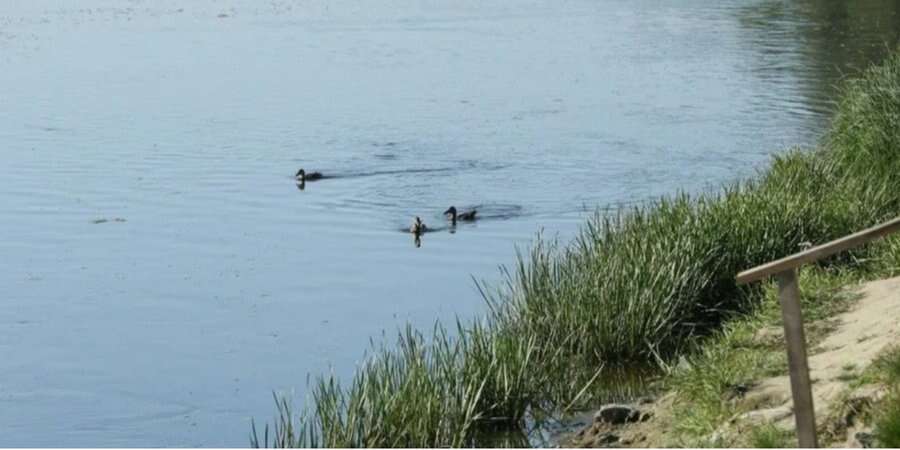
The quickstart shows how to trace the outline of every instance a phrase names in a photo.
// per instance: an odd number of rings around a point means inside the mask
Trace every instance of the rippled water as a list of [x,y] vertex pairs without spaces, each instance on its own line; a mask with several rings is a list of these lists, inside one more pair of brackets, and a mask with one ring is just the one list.
[[[786,146],[812,144],[826,126],[837,79],[881,58],[899,36],[898,2],[800,2],[504,1],[181,1],[43,0],[0,4],[0,256],[0,283],[6,292],[0,315],[0,445],[246,446],[251,416],[263,422],[273,414],[272,391],[292,391],[302,403],[308,375],[332,370],[347,377],[371,340],[409,321],[420,327],[483,310],[470,277],[498,280],[497,265],[513,261],[515,245],[526,245],[538,231],[567,240],[592,208],[628,204],[679,190],[695,192],[749,174]],[[440,213],[449,206],[479,206],[483,220],[448,231]],[[420,249],[403,230],[416,214],[440,231],[424,235]],[[300,166],[336,176],[297,188],[291,177]]]

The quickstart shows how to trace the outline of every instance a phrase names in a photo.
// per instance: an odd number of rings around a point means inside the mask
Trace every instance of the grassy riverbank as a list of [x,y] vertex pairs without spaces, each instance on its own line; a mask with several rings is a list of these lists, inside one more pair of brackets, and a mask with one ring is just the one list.
[[[792,409],[787,357],[784,350],[783,327],[776,283],[772,281],[764,284],[764,299],[754,311],[726,323],[721,330],[697,342],[697,346],[665,369],[645,392],[643,398],[650,400],[633,405],[646,420],[635,423],[611,424],[602,421],[576,420],[579,424],[588,422],[575,433],[561,437],[565,447],[603,447],[613,443],[619,446],[662,447],[791,447],[797,445]],[[900,277],[900,236],[874,244],[866,258],[827,267],[805,266],[799,272],[805,325],[819,442],[823,447],[860,446],[865,442],[891,447],[900,441],[900,396],[898,392],[900,352],[900,327],[895,319],[900,309]]]
[[[793,151],[775,158],[770,168],[752,179],[725,186],[720,193],[696,196],[679,195],[611,216],[598,215],[587,223],[576,240],[567,246],[541,240],[510,270],[506,282],[497,287],[480,286],[489,306],[489,313],[476,321],[454,324],[451,331],[439,325],[427,336],[413,329],[402,330],[395,346],[374,349],[348,386],[341,386],[334,377],[319,378],[312,387],[310,403],[293,418],[285,404],[280,404],[279,418],[270,435],[255,433],[254,445],[425,447],[476,445],[495,430],[522,430],[528,417],[593,403],[616,395],[616,374],[624,368],[654,368],[691,349],[697,339],[720,329],[727,319],[756,310],[766,295],[762,287],[738,288],[733,281],[737,271],[795,252],[804,242],[821,243],[900,215],[900,55],[896,54],[845,86],[831,129],[820,147],[812,151]],[[869,255],[870,247],[823,263],[835,267]]]
[[[753,420],[739,420],[735,418],[752,416],[765,417],[766,403],[758,400],[765,397],[759,386],[772,377],[787,376],[788,370],[783,338],[781,314],[775,282],[766,284],[766,295],[760,307],[750,314],[730,322],[719,332],[699,344],[698,348],[660,380],[661,390],[668,398],[669,407],[660,413],[668,416],[664,436],[657,436],[659,446],[710,447],[789,447],[797,445],[795,434],[771,423],[753,424]],[[856,307],[861,294],[857,291],[863,282],[896,276],[900,270],[900,237],[874,244],[868,258],[834,267],[807,267],[800,270],[801,296],[808,343],[812,357],[829,350],[823,341],[842,324],[838,317]],[[823,424],[819,432],[821,445],[829,446],[846,441],[846,416],[841,409],[848,402],[830,401],[818,398],[815,411]],[[872,369],[864,366],[863,358],[858,356],[842,363],[843,372],[835,379],[817,379],[816,394],[822,396],[828,382],[835,386],[843,382],[846,386],[839,388],[849,393],[859,387],[877,382],[890,385],[892,380],[858,379],[860,369],[871,370],[881,365],[874,363]],[[868,336],[858,336],[855,341],[864,342]],[[868,333],[874,334],[884,330],[869,329]],[[830,355],[835,364],[839,357]]]

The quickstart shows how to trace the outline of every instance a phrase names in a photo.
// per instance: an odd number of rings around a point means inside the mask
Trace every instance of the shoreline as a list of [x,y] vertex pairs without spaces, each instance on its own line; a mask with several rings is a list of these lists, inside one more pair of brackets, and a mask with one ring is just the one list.
[[[731,322],[726,329],[704,342],[695,354],[683,360],[656,382],[662,388],[646,401],[623,405],[638,412],[634,420],[612,422],[601,416],[600,410],[582,415],[583,426],[559,437],[556,444],[566,447],[766,447],[773,443],[781,447],[796,447],[790,389],[776,290],[769,282],[765,303],[757,313]],[[808,322],[811,376],[821,447],[871,445],[877,426],[871,416],[890,402],[886,397],[893,386],[876,376],[879,362],[899,357],[900,327],[894,318],[898,312],[900,279],[881,262],[899,258],[895,245],[872,264],[862,264],[841,272],[813,267],[802,270],[801,277],[810,291],[803,300],[803,306],[814,320]]]
[[[489,308],[483,317],[447,327],[438,323],[430,335],[408,327],[399,332],[396,347],[376,347],[346,387],[332,377],[319,377],[311,388],[313,401],[296,416],[283,402],[272,433],[254,434],[254,446],[328,446],[429,447],[478,445],[484,434],[520,429],[536,411],[550,416],[619,400],[623,395],[606,376],[614,369],[650,365],[667,371],[681,359],[702,352],[703,342],[757,312],[767,297],[764,287],[736,287],[734,277],[739,271],[795,252],[801,243],[830,241],[900,214],[900,195],[893,193],[900,182],[900,136],[895,123],[900,114],[900,52],[845,84],[832,125],[819,148],[774,157],[771,167],[754,178],[729,184],[716,193],[665,197],[648,206],[635,207],[610,215],[596,214],[569,245],[538,239],[527,255],[519,254],[515,266],[506,269],[506,281],[494,286],[476,283]],[[836,270],[851,267],[852,262],[878,255],[874,244],[825,261],[819,267]]]

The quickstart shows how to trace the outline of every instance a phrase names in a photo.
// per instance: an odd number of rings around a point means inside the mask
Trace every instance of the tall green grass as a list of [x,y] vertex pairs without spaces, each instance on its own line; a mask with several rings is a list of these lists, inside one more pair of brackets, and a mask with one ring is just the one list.
[[[845,86],[829,133],[816,151],[791,151],[775,158],[770,168],[752,179],[725,186],[720,193],[695,196],[680,194],[612,215],[596,215],[569,246],[539,238],[527,255],[520,255],[501,285],[478,284],[489,308],[483,318],[447,329],[439,325],[427,336],[410,328],[400,331],[396,346],[375,348],[346,387],[332,376],[319,378],[311,390],[311,401],[294,415],[287,403],[279,402],[277,422],[260,435],[253,429],[252,443],[257,446],[343,446],[415,447],[502,445],[488,439],[499,430],[522,430],[538,416],[616,396],[617,372],[656,366],[688,349],[694,338],[716,331],[727,318],[752,310],[763,296],[760,287],[739,288],[733,281],[738,271],[796,252],[801,244],[825,242],[900,215],[900,52]],[[866,248],[822,263],[831,266],[865,254]]]

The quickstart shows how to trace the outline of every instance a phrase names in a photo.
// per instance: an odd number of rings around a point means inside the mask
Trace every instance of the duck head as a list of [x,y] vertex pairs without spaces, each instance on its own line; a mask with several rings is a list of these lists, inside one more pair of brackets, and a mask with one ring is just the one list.
[[455,217],[457,214],[457,209],[454,207],[456,206],[451,206],[442,214],[447,215],[449,215]]
[[306,173],[304,169],[302,168],[300,169],[299,169],[295,176],[295,177],[301,179],[302,181],[305,177]]

